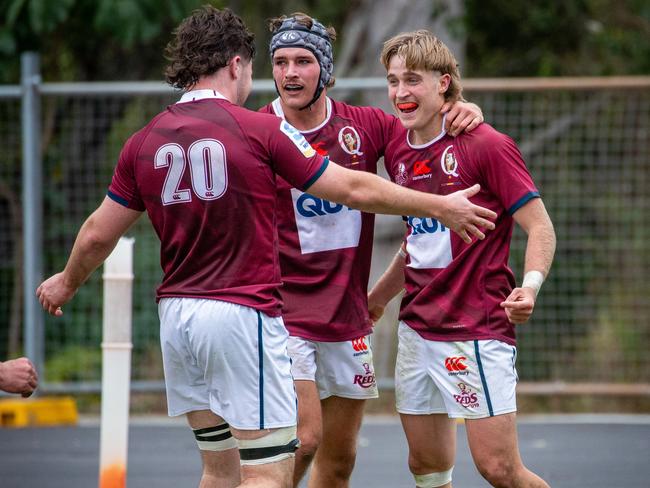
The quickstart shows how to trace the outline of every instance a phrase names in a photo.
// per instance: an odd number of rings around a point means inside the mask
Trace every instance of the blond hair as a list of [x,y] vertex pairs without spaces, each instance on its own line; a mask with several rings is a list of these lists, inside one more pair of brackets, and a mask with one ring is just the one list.
[[395,55],[403,58],[407,69],[412,70],[434,71],[444,74],[449,74],[451,78],[449,86],[444,95],[445,101],[453,101],[462,100],[462,87],[458,64],[453,54],[445,44],[427,30],[419,30],[412,32],[403,33],[389,39],[384,43],[380,58],[381,62],[387,70],[391,60]]

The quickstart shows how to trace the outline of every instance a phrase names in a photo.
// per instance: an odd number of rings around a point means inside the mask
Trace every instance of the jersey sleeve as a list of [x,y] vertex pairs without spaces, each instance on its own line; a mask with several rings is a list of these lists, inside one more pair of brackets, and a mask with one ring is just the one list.
[[384,156],[389,141],[397,136],[397,134],[401,132],[402,127],[398,118],[377,108],[373,108],[373,110],[370,127],[373,133],[373,139],[376,143],[377,150],[379,155]]
[[275,115],[272,108],[272,103],[270,103],[258,109],[258,112],[268,114]]
[[293,186],[303,191],[307,190],[320,176],[325,170],[329,161],[318,154],[300,132],[287,122],[277,117],[271,117],[273,128],[269,135],[268,145],[271,164],[274,171]]
[[496,131],[492,130],[488,137],[476,144],[475,163],[480,163],[479,172],[481,176],[480,180],[482,184],[494,194],[508,213],[512,215],[520,208],[532,199],[540,196],[539,192],[535,185],[518,148],[514,141],[509,137]]
[[107,196],[116,202],[128,208],[139,211],[144,211],[145,207],[138,190],[135,175],[135,165],[137,160],[138,134],[136,134],[127,140],[120,154],[111,182],[108,189]]

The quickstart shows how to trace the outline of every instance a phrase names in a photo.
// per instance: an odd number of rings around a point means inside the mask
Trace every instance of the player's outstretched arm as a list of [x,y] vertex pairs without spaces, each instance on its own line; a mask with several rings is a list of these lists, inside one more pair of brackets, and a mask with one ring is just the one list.
[[377,322],[383,314],[388,302],[403,290],[404,286],[404,273],[406,253],[401,245],[398,251],[391,262],[389,266],[376,283],[368,294],[368,307],[370,318],[373,322]]
[[501,305],[505,310],[509,320],[513,323],[518,324],[525,323],[533,313],[536,298],[540,288],[550,269],[552,263],[556,245],[556,238],[553,225],[541,199],[535,198],[519,209],[513,216],[514,220],[524,229],[528,236],[525,258],[524,279],[521,286],[514,289]]
[[309,189],[309,192],[319,197],[344,204],[350,207],[368,212],[435,218],[453,231],[457,233],[467,242],[471,242],[471,235],[483,240],[484,235],[480,228],[493,229],[494,225],[489,219],[496,219],[496,213],[471,203],[468,198],[480,191],[480,185],[445,196],[430,194],[401,187],[373,174],[360,171],[349,170],[331,162],[323,173]]
[[483,113],[478,105],[468,102],[458,101],[456,102],[446,102],[441,108],[441,113],[446,114],[445,123],[445,129],[448,134],[454,137],[458,135],[464,131],[469,132],[471,131],[484,121]]
[[45,311],[60,317],[63,313],[60,307],[67,303],[95,269],[106,259],[117,243],[119,239],[137,219],[143,213],[125,207],[106,197],[100,206],[83,224],[78,234],[64,271],[54,275],[42,283],[37,289],[36,294]]
[[0,390],[10,393],[16,393],[20,394],[24,397],[30,396],[38,386],[38,375],[32,363],[28,358],[23,357],[5,362],[0,362]]

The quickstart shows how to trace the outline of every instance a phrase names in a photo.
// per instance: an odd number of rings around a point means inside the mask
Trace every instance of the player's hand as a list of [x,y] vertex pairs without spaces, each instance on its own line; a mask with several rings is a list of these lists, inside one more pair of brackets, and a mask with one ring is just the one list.
[[480,108],[476,104],[458,101],[454,103],[446,102],[441,109],[441,113],[447,114],[445,121],[445,129],[447,133],[454,137],[458,135],[464,131],[469,132],[471,131],[484,121],[483,114]]
[[470,197],[476,194],[480,191],[480,184],[475,184],[474,186],[445,196],[446,202],[445,208],[441,216],[438,220],[447,227],[456,233],[468,244],[472,242],[471,235],[481,240],[486,237],[482,229],[490,230],[494,229],[494,223],[490,219],[495,219],[498,215],[490,210],[476,205],[469,201]]
[[55,316],[62,316],[63,312],[61,308],[64,304],[71,300],[77,289],[66,285],[63,272],[54,275],[42,283],[36,290],[36,294],[44,310]]
[[370,319],[371,319],[375,325],[383,315],[385,310],[385,304],[381,304],[376,301],[372,293],[369,293],[368,298],[368,310]]
[[33,365],[29,359],[24,357],[0,363],[0,390],[10,393],[18,393],[25,397],[29,397],[37,387],[38,383],[38,375]]
[[500,306],[504,308],[509,321],[515,324],[522,324],[528,321],[533,312],[536,298],[535,290],[531,288],[525,287],[523,288],[515,288],[510,294],[504,302],[501,302]]

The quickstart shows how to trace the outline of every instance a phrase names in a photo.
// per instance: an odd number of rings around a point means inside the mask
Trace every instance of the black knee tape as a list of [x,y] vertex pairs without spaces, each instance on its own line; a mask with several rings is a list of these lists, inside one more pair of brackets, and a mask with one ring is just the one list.
[[237,447],[237,442],[233,437],[228,424],[224,423],[217,426],[200,429],[193,429],[194,435],[200,450],[215,451],[221,451]]

